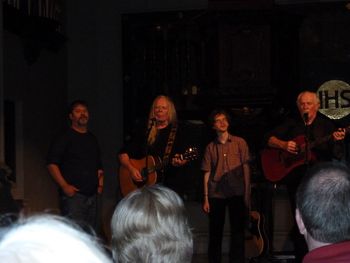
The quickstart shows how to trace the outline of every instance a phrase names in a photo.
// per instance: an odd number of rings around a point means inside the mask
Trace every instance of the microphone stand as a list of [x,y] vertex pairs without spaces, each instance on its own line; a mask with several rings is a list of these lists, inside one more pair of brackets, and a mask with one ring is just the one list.
[[308,114],[306,113],[304,113],[303,118],[305,126],[305,158],[304,163],[308,168],[309,164],[309,157],[310,152],[309,145],[310,132],[310,128],[308,124]]
[[145,143],[146,147],[145,156],[146,154],[145,161],[145,166],[144,171],[141,171],[141,174],[143,182],[147,181],[149,172],[148,163],[149,165],[149,149],[148,138],[151,130],[155,124],[157,119],[153,118],[151,119],[150,120],[150,125],[146,133],[146,138]]

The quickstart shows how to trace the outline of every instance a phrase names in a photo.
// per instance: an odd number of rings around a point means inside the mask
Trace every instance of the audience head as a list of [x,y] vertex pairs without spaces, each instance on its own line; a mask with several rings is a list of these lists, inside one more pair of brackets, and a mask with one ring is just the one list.
[[305,177],[298,188],[296,195],[296,206],[297,204],[296,218],[300,232],[304,235],[310,250],[322,245],[344,241],[350,239],[350,172],[348,168],[339,163],[322,163],[314,166]]
[[95,237],[87,234],[81,230],[71,222],[66,219],[57,216],[49,215],[37,215],[26,218],[19,218],[17,222],[12,223],[6,230],[2,229],[0,243],[0,262],[13,263],[63,263],[75,263],[79,262],[86,263],[111,263],[112,261],[107,254],[105,249],[100,245]]
[[121,200],[114,212],[111,223],[112,233],[112,249],[114,258],[118,263],[135,262],[145,262],[149,263],[156,262],[180,262],[182,263],[191,262],[193,250],[193,245],[192,234],[187,219],[183,202],[181,198],[173,191],[165,187],[158,185],[147,187],[139,189],[131,193]]

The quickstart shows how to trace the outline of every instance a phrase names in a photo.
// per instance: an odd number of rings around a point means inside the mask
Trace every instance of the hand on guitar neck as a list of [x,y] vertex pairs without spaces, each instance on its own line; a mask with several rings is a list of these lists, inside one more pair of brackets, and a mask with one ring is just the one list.
[[181,154],[176,154],[172,159],[171,163],[172,163],[173,166],[178,167],[185,165],[187,162],[187,160],[183,158]]
[[[122,195],[124,196],[133,191],[141,187],[148,185],[152,185],[157,183],[157,171],[161,171],[165,165],[159,157],[150,155],[145,157],[141,159],[132,159],[127,157],[127,161],[120,155],[119,159],[122,165],[120,166],[119,173],[120,186]],[[197,159],[198,155],[198,150],[195,148],[188,148],[185,152],[177,157],[182,163],[186,163],[189,161]]]
[[197,159],[198,155],[198,151],[197,148],[193,147],[189,147],[183,154],[175,154],[171,162],[173,166],[178,167],[182,166],[189,162],[190,161]]

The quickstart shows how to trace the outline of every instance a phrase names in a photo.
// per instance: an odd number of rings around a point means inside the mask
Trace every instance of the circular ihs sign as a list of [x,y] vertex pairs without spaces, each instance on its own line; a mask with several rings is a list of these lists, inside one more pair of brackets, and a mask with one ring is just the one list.
[[319,111],[323,114],[327,116],[332,119],[340,119],[346,116],[350,113],[350,85],[343,81],[337,80],[331,80],[322,84],[319,88],[317,92],[319,97],[320,103],[320,107]]

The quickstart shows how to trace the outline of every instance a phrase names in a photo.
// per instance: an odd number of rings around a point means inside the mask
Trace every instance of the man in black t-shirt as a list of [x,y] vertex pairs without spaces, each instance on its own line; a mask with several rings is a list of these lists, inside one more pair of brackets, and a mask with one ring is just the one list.
[[62,215],[71,218],[84,226],[97,228],[97,194],[101,194],[103,189],[103,172],[99,146],[96,138],[88,129],[89,112],[86,102],[82,101],[74,101],[71,105],[69,113],[69,118],[71,122],[71,126],[67,131],[56,138],[52,143],[47,156],[47,167],[52,177],[59,187]]

